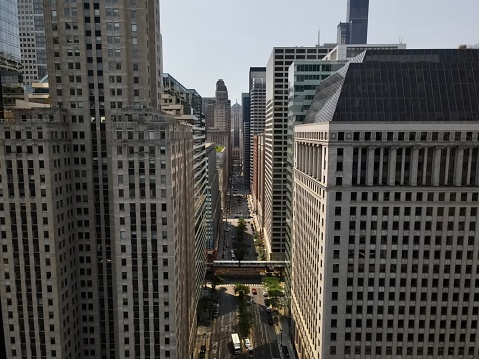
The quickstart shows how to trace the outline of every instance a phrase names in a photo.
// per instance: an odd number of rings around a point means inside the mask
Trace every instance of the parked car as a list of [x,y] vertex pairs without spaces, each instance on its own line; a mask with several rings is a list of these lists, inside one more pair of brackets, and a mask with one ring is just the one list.
[[272,310],[273,309],[269,306],[267,307],[266,308],[266,312],[270,313]]
[[282,352],[284,355],[284,357],[290,357],[290,356],[287,346],[282,346]]
[[265,306],[268,306],[266,307],[270,306],[271,302],[269,299],[265,299],[264,304],[265,302]]
[[206,351],[206,345],[202,344],[204,345],[201,345],[201,348],[200,353],[205,353]]
[[244,340],[244,344],[246,348],[249,348],[251,344],[249,339],[247,338],[245,339]]
[[268,319],[268,323],[271,327],[274,323],[274,322],[272,317],[269,317]]
[[253,350],[249,349],[251,350],[248,350],[248,358],[254,358],[254,355]]
[[252,288],[251,291],[253,295],[257,295],[257,290],[254,288]]
[[264,297],[268,297],[268,292],[266,291],[262,293],[264,294],[263,295]]

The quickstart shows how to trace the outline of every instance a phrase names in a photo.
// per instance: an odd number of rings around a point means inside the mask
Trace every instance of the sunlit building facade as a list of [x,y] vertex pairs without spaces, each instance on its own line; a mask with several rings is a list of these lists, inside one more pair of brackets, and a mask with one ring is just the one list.
[[[479,198],[479,132],[477,108],[479,96],[473,74],[479,74],[479,50],[366,50],[320,84],[309,111],[302,124],[294,128],[294,217],[291,265],[291,306],[293,341],[299,358],[383,358],[387,357],[424,358],[473,358],[479,355],[477,322],[479,294],[477,275],[479,236],[477,229],[477,202]],[[453,76],[445,75],[458,68],[464,69]]]

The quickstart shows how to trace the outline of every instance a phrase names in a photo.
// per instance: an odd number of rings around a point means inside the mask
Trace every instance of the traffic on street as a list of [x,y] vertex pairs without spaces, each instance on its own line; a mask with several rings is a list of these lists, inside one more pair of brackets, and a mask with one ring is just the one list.
[[235,350],[233,346],[232,334],[238,333],[238,297],[234,292],[234,284],[227,284],[221,286],[215,291],[219,298],[219,317],[211,320],[210,332],[205,335],[206,350],[208,359],[253,358],[270,359],[281,358],[277,337],[278,325],[278,320],[276,314],[271,312],[267,312],[265,302],[268,299],[262,295],[264,289],[262,285],[252,284],[247,286],[250,288],[250,310],[252,314],[253,322],[251,333],[249,338],[240,338],[241,344],[240,354],[234,354]]

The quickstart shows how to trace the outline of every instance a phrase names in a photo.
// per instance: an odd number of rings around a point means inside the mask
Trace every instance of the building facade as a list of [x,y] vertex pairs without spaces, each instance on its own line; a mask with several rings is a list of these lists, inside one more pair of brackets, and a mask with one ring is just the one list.
[[325,47],[282,47],[273,49],[266,70],[265,157],[265,223],[264,233],[265,243],[270,250],[268,256],[273,260],[282,260],[289,251],[290,241],[291,209],[291,187],[292,175],[287,163],[288,143],[292,139],[291,127],[288,122],[288,70],[293,61],[307,59],[321,59],[332,49]]
[[23,97],[21,62],[18,16],[17,0],[5,0],[0,5],[0,32],[2,35],[0,38],[0,118],[5,118],[9,115],[8,110],[15,106],[15,99]]
[[243,122],[243,183],[246,190],[250,190],[250,184],[251,162],[252,142],[250,136],[250,130],[251,132],[250,123],[250,97],[249,93],[242,93]]
[[297,60],[290,66],[288,74],[288,112],[289,122],[294,125],[302,123],[309,109],[317,90],[319,84],[333,73],[340,69],[347,61],[308,60]]
[[[479,194],[478,151],[479,128],[477,121],[478,92],[473,77],[466,74],[479,74],[479,50],[367,50],[321,83],[304,123],[295,127],[294,156],[294,226],[291,262],[292,269],[291,304],[293,339],[299,358],[382,358],[386,357],[473,358],[479,355],[478,334],[475,318],[479,293],[476,277],[478,257],[477,202]],[[447,76],[456,67],[464,70]]]
[[216,145],[216,163],[218,174],[218,179],[220,192],[221,204],[222,213],[227,213],[227,208],[229,203],[228,196],[229,173],[228,156],[227,148],[225,147]]
[[[249,75],[249,84],[250,106],[250,143],[253,144],[253,137],[264,133],[266,117],[265,115],[266,101],[266,67],[251,67]],[[248,182],[251,183],[254,175],[254,173],[250,171],[250,176]],[[252,151],[250,149],[250,163],[253,163]]]
[[232,158],[233,164],[242,165],[243,159],[242,155],[243,149],[243,113],[242,106],[236,102],[231,108],[231,117],[232,129],[231,133],[232,149]]
[[262,134],[253,136],[253,178],[251,190],[253,209],[257,223],[257,228],[259,228],[260,235],[262,235],[264,224],[264,208],[265,198],[264,191],[265,187],[264,168],[265,153],[264,142],[264,134]]
[[[193,145],[193,162],[194,190],[195,246],[195,278],[203,278],[206,272],[206,268],[207,228],[207,199],[208,177],[208,166],[205,145],[205,122],[203,114],[200,112],[202,108],[202,100],[200,95],[193,89],[187,89],[172,76],[166,73],[162,74],[163,81],[162,110],[170,115],[180,122],[189,124],[192,128],[194,140]],[[193,296],[193,302],[198,302],[200,295],[200,288],[198,287]]]
[[215,105],[216,101],[214,97],[204,97],[202,100],[202,111],[205,117],[205,118],[206,129],[208,133],[208,130],[214,127]]
[[212,143],[206,143],[206,152],[208,167],[208,176],[207,199],[207,250],[213,250],[218,247],[221,233],[221,220],[222,216],[221,207],[221,197],[219,183],[219,175],[216,163],[216,146]]
[[338,44],[367,44],[368,21],[369,5],[369,0],[348,0],[347,7],[347,22],[338,24],[338,38],[337,40]]
[[[216,84],[216,88],[214,101],[210,98],[208,98],[206,103],[203,107],[205,111],[207,131],[206,132],[207,141],[215,143],[226,148],[228,150],[223,153],[230,157],[226,157],[229,168],[231,165],[231,155],[232,151],[231,136],[231,102],[228,98],[228,91],[224,81],[225,80],[219,79]],[[213,110],[213,116],[211,116],[211,110]],[[210,127],[209,124],[213,124]]]
[[19,29],[23,77],[24,85],[26,85],[28,93],[30,91],[30,87],[33,83],[37,83],[47,75],[47,57],[46,48],[45,29],[43,9],[43,0],[18,0]]
[[96,1],[76,2],[44,2],[49,81],[53,108],[22,115],[12,123],[3,122],[1,145],[3,208],[2,216],[9,227],[2,224],[1,237],[7,239],[0,276],[2,297],[11,299],[1,303],[8,358],[41,357],[74,358],[150,358],[156,357],[188,358],[194,346],[196,297],[203,279],[198,276],[197,250],[195,240],[195,200],[193,127],[160,112],[162,88],[162,69],[159,3],[129,4],[114,2],[102,6]]

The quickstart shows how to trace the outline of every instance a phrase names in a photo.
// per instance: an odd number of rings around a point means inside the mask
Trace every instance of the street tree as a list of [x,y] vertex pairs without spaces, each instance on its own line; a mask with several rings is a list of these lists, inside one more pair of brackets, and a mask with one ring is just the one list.
[[224,279],[216,274],[214,274],[211,278],[212,289],[214,290],[215,289],[217,285],[219,285],[223,283]]
[[241,284],[237,283],[236,285],[235,283],[234,290],[235,294],[239,295],[240,300],[242,301],[244,298],[249,292],[249,287],[243,284]]
[[280,299],[280,293],[282,290],[279,279],[274,277],[265,277],[262,281],[264,286],[266,287],[268,292],[269,298],[271,305],[277,308],[281,307],[282,306],[282,302]]
[[247,254],[247,247],[245,243],[241,241],[238,241],[234,243],[233,246],[235,252],[235,256],[239,261],[244,260]]
[[238,325],[239,331],[241,336],[244,338],[248,337],[253,323],[253,316],[251,312],[249,311],[248,307],[244,306],[243,308],[240,308],[240,311]]

